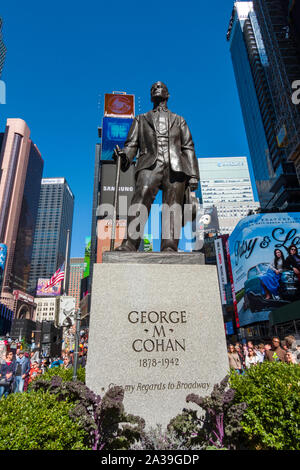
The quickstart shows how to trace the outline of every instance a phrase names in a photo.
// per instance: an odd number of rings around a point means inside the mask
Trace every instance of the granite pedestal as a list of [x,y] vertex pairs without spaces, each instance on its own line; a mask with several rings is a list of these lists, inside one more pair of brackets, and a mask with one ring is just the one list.
[[[124,404],[126,412],[141,416],[145,419],[147,428],[160,424],[164,427],[185,407],[200,409],[194,405],[185,403],[186,396],[192,392],[204,396],[210,394],[215,383],[220,382],[228,372],[228,363],[225,336],[216,267],[203,264],[202,254],[196,254],[199,263],[191,264],[192,258],[183,254],[159,257],[158,254],[137,254],[131,258],[126,253],[122,263],[122,253],[106,255],[104,264],[94,264],[88,355],[86,370],[86,380],[88,387],[102,396],[112,385],[122,385],[125,390]],[[178,265],[173,259],[178,255]]]

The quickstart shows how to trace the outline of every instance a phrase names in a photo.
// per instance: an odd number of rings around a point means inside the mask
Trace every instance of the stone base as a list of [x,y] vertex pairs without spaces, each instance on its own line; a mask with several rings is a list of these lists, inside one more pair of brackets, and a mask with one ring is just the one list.
[[102,259],[103,263],[119,263],[142,264],[175,264],[179,265],[184,264],[205,264],[205,255],[199,252],[184,253],[178,252],[129,252],[111,251],[107,251],[103,253],[103,257]]
[[222,380],[229,371],[225,337],[216,266],[198,265],[105,263],[94,264],[88,357],[86,369],[86,384],[94,391],[102,396],[112,385],[122,385],[125,389],[124,407],[127,413],[138,415],[145,419],[147,428],[160,424],[164,427],[185,407],[201,410],[196,405],[186,404],[186,396],[191,393],[205,396],[211,393],[214,385]]

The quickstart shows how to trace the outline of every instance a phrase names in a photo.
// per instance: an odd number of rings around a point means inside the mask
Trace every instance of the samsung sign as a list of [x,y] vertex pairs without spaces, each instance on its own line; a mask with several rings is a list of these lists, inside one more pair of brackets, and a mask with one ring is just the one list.
[[[114,201],[115,188],[116,174],[116,164],[104,161],[101,165],[100,174],[100,204],[108,204],[113,205]],[[127,205],[129,208],[135,187],[135,168],[132,164],[129,169],[125,172],[120,171],[119,193],[118,191],[119,199],[121,196],[126,197]],[[123,218],[121,217],[127,218],[127,209],[119,206],[118,211],[118,217]]]

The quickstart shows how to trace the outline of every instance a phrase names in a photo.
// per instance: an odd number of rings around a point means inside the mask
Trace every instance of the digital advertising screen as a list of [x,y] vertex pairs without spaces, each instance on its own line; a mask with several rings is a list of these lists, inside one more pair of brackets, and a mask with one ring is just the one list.
[[61,282],[51,287],[46,289],[46,286],[49,280],[50,279],[40,278],[38,280],[36,294],[37,297],[53,297],[60,296],[62,292],[62,287]]
[[3,278],[4,271],[6,262],[7,254],[7,247],[5,244],[1,243],[0,246],[0,289],[1,289]]
[[134,117],[134,95],[121,94],[113,93],[105,94],[104,111],[104,115],[113,117],[114,116],[121,117],[119,116],[126,117]]
[[130,129],[133,119],[122,118],[108,117],[103,117],[102,137],[102,141],[101,160],[112,160],[112,157],[114,149],[117,145],[121,148],[123,147],[127,138],[128,133]]
[[83,278],[88,277],[90,273],[90,267],[91,249],[91,238],[92,237],[88,236],[86,237],[85,238],[85,247],[84,266],[85,266],[84,271]]
[[241,327],[257,322],[268,321],[270,312],[279,312],[279,309],[295,302],[299,302],[299,318],[300,316],[300,213],[271,213],[248,216],[239,222],[229,238],[229,248],[234,287],[237,305],[239,321]]

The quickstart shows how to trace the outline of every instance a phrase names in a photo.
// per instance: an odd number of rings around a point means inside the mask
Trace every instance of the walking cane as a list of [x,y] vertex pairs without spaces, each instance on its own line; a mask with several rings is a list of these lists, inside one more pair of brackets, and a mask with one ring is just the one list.
[[115,239],[116,227],[117,212],[118,204],[118,196],[119,188],[120,172],[121,158],[119,154],[120,149],[118,145],[117,145],[115,151],[114,149],[114,154],[116,157],[116,174],[115,185],[114,200],[114,204],[112,224],[111,240],[110,247],[110,251],[114,250]]

